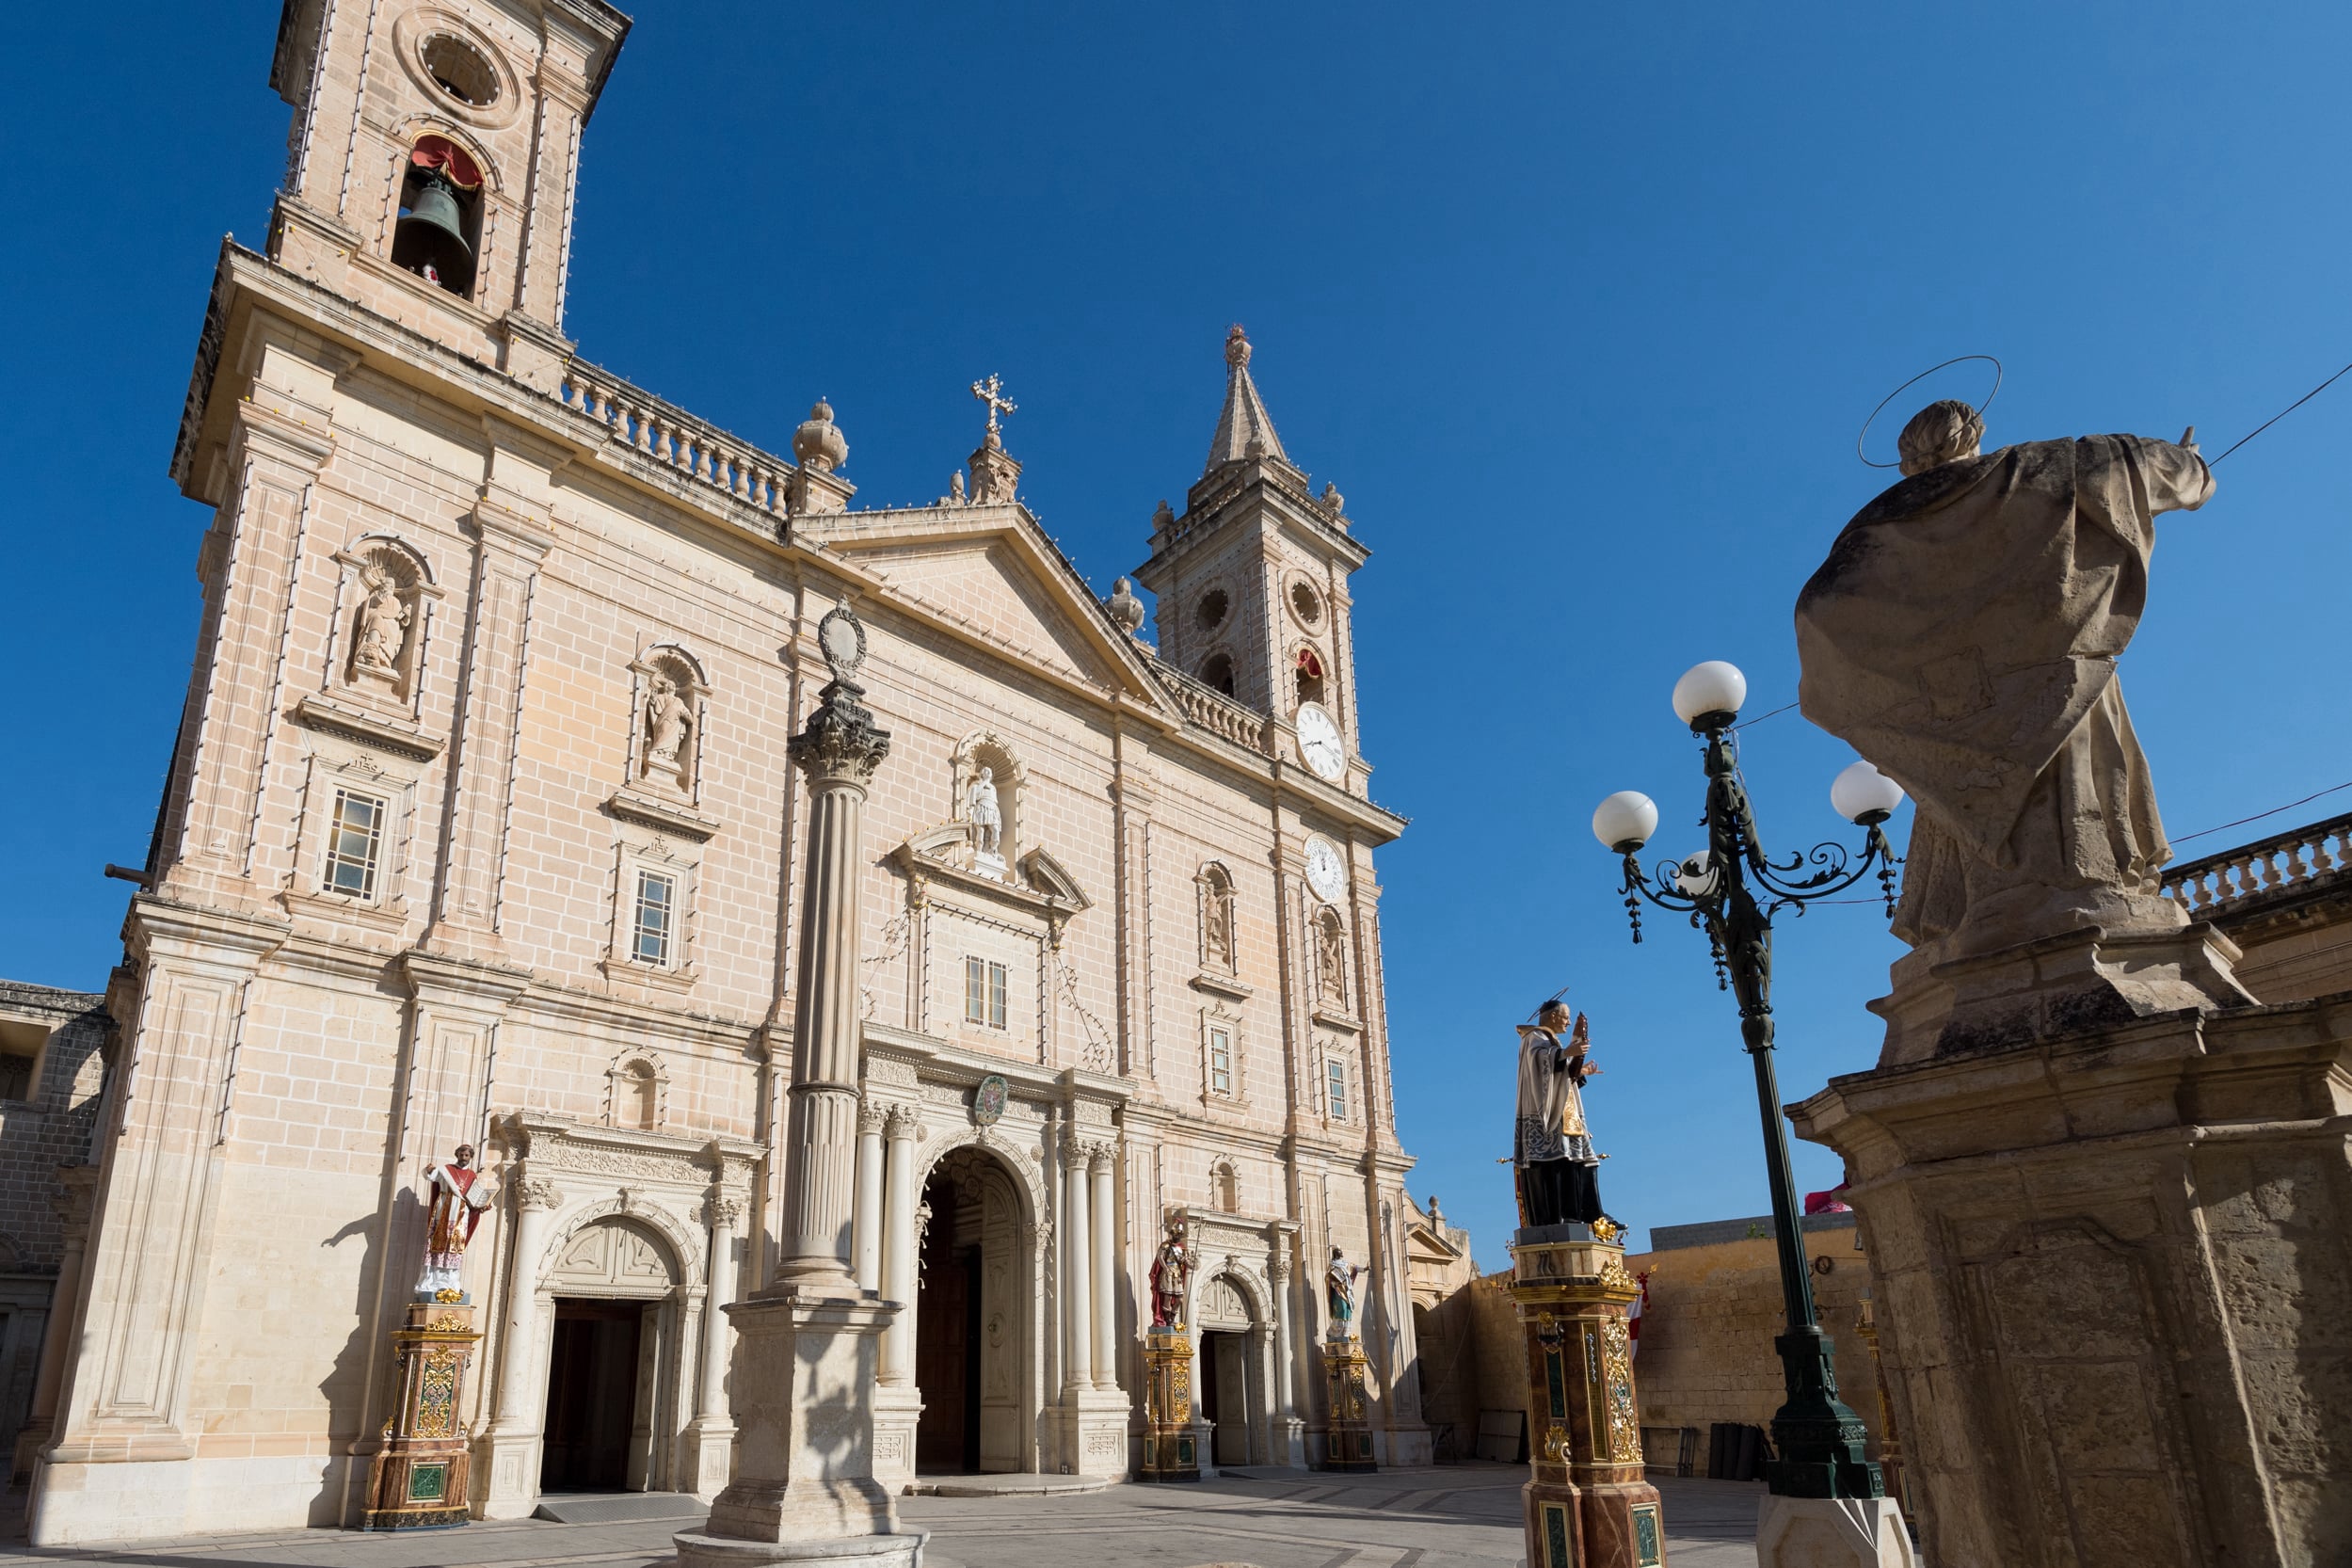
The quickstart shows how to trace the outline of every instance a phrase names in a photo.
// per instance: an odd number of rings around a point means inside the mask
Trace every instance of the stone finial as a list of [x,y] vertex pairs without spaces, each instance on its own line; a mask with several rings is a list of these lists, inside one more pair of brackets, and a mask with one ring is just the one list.
[[1320,503],[1325,510],[1335,515],[1340,514],[1344,506],[1344,497],[1333,483],[1327,482],[1320,497]]
[[848,449],[845,439],[833,421],[834,409],[822,397],[811,408],[810,417],[796,428],[792,443],[795,459],[803,466],[820,472],[831,472],[845,462]]
[[1152,517],[1152,526],[1155,533],[1163,533],[1174,527],[1176,517],[1168,501],[1163,498],[1158,503]]
[[1112,620],[1131,637],[1138,632],[1145,617],[1145,607],[1132,590],[1130,580],[1121,576],[1116,582],[1113,593],[1105,603]]
[[1224,357],[1229,365],[1238,368],[1246,367],[1252,355],[1252,346],[1248,341],[1242,325],[1236,323],[1230,327],[1224,349]]

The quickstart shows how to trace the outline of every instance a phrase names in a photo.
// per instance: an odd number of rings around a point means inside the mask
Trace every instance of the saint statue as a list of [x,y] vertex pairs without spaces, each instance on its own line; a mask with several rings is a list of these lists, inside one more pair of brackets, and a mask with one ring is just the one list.
[[678,776],[681,771],[680,758],[694,727],[693,710],[668,676],[657,673],[651,676],[646,715],[647,753],[645,770]]
[[977,830],[978,846],[983,854],[999,855],[1002,821],[991,768],[980,767],[967,792],[966,818]]
[[1181,1329],[1187,1288],[1192,1266],[1184,1231],[1184,1222],[1180,1216],[1169,1219],[1164,1241],[1154,1257],[1149,1276],[1152,1304],[1152,1326],[1156,1329]]
[[459,1145],[450,1162],[433,1167],[426,1179],[427,1234],[424,1268],[416,1287],[417,1297],[426,1300],[461,1300],[461,1270],[463,1255],[484,1210],[493,1199],[491,1188],[472,1166],[474,1151],[471,1145]]
[[1346,993],[1346,948],[1344,928],[1336,918],[1321,920],[1318,924],[1319,977],[1323,997],[1336,1003],[1344,1004]]
[[1348,1263],[1341,1249],[1334,1244],[1325,1274],[1326,1303],[1330,1320],[1329,1337],[1339,1341],[1352,1337],[1355,1310],[1354,1282],[1363,1272],[1362,1267]]
[[381,567],[371,565],[361,569],[360,581],[366,597],[360,611],[353,660],[358,673],[396,680],[413,611],[400,597],[396,584]]
[[1204,947],[1207,962],[1215,968],[1230,971],[1234,967],[1232,922],[1233,918],[1232,896],[1229,890],[1212,883],[1208,891],[1205,914]]
[[[1594,1151],[1581,1102],[1581,1086],[1600,1070],[1590,1056],[1589,1025],[1582,1014],[1573,1016],[1565,1003],[1555,999],[1543,1004],[1536,1024],[1518,1026],[1520,1051],[1513,1158],[1518,1179],[1523,1224],[1530,1228],[1574,1222],[1589,1225],[1608,1221],[1596,1192],[1599,1157]],[[1564,1046],[1560,1037],[1564,1031],[1571,1036]]]
[[1800,596],[1796,612],[1802,712],[1903,786],[1918,805],[1895,931],[1916,948],[1943,941],[1942,957],[1960,957],[2096,924],[2112,936],[2178,931],[2186,916],[2156,889],[2168,852],[2147,764],[2121,697],[2115,669],[2145,606],[2155,515],[2202,506],[2215,482],[2189,432],[2179,444],[2125,434],[2029,442],[1981,455],[1982,420],[1967,404],[1944,400],[1919,412],[1899,436],[1902,478],[1852,518]]

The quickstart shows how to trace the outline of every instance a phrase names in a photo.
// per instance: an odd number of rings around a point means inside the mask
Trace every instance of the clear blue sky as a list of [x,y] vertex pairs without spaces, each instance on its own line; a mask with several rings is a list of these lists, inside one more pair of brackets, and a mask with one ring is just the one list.
[[[1695,755],[1666,704],[1675,675],[1702,657],[1742,664],[1759,713],[1794,696],[1793,598],[1840,524],[1883,483],[1851,451],[1862,416],[1904,376],[1957,353],[2008,360],[1989,442],[2119,429],[2173,438],[2193,420],[2215,453],[2352,357],[2344,168],[2352,11],[2341,7],[1819,7],[640,5],[587,140],[567,326],[590,358],[776,450],[818,392],[836,403],[863,501],[901,504],[938,495],[978,432],[968,381],[998,371],[1021,407],[1008,430],[1033,507],[1102,591],[1142,556],[1153,504],[1195,478],[1218,405],[1225,325],[1249,326],[1261,386],[1293,458],[1341,488],[1373,558],[1355,583],[1365,739],[1377,798],[1415,822],[1381,860],[1401,1129],[1418,1173],[1496,1266],[1507,1233],[1512,1024],[1563,982],[1594,1019],[1605,1200],[1637,1227],[1759,1212],[1765,1206],[1751,1079],[1697,934],[1660,919],[1634,949],[1588,814],[1612,788],[1656,795],[1674,848],[1700,804]],[[99,867],[142,859],[192,647],[200,511],[164,474],[220,232],[261,243],[288,116],[266,86],[276,0],[24,8],[2,56],[18,249],[6,271],[13,449],[4,648],[20,695],[0,795],[0,975],[97,989],[115,959],[126,891]],[[2344,541],[2352,378],[2225,464],[2216,503],[2161,527],[2152,609],[2125,664],[2124,684],[2176,836],[2352,778],[2331,713],[2352,560]],[[1787,1097],[1873,1062],[1890,939],[1867,906],[1783,921],[1778,998]],[[1790,713],[1750,731],[1748,768],[1773,844],[1835,834],[1825,786],[1849,754]],[[1800,1185],[1834,1182],[1833,1158],[1800,1145]]]

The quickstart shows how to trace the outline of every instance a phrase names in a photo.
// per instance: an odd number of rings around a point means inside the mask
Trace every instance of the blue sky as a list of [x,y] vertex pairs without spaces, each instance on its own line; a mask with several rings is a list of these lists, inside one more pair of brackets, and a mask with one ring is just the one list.
[[[1756,714],[1794,697],[1793,598],[1840,524],[1884,482],[1853,456],[1856,425],[1896,382],[1951,355],[1990,351],[2008,363],[1988,442],[2196,424],[2215,453],[2352,358],[2340,79],[2352,17],[2343,7],[2052,6],[1584,7],[640,5],[587,140],[567,326],[592,360],[776,450],[818,392],[836,404],[863,500],[900,504],[938,495],[979,429],[968,382],[997,371],[1021,407],[1007,429],[1032,506],[1102,591],[1141,558],[1153,504],[1195,478],[1218,407],[1225,325],[1249,326],[1260,384],[1292,457],[1340,487],[1373,558],[1355,582],[1365,744],[1378,798],[1415,823],[1381,858],[1400,1127],[1429,1192],[1501,1263],[1513,1023],[1562,983],[1594,1019],[1605,1201],[1639,1227],[1763,1211],[1752,1083],[1700,936],[1660,918],[1628,946],[1611,863],[1586,828],[1599,796],[1630,786],[1660,799],[1672,849],[1700,806],[1696,755],[1666,702],[1675,675],[1703,657],[1743,664]],[[0,637],[19,689],[12,766],[0,771],[0,974],[97,989],[115,959],[126,889],[99,868],[142,858],[192,646],[199,509],[164,474],[220,232],[261,242],[288,114],[265,85],[277,5],[213,3],[25,9],[1,59],[21,242],[6,275],[17,472],[5,517],[11,585]],[[2212,505],[2160,527],[2152,601],[2122,678],[2175,837],[2352,778],[2326,710],[2346,595],[2347,380],[2230,460]],[[1787,1098],[1873,1062],[1891,937],[1867,905],[1783,920],[1777,998]],[[1825,790],[1850,754],[1789,713],[1748,730],[1748,775],[1776,848],[1838,834]],[[1834,1158],[1800,1144],[1800,1186],[1834,1182]],[[1957,370],[1894,409],[1980,385]]]

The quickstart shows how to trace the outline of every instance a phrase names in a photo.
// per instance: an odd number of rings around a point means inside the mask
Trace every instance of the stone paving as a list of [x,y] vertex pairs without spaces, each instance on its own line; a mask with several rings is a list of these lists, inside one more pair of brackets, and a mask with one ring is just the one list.
[[[1269,1568],[1512,1568],[1523,1561],[1518,1510],[1523,1466],[1470,1464],[1347,1476],[1286,1472],[1231,1473],[1190,1486],[1121,1485],[1077,1496],[903,1497],[902,1515],[908,1526],[933,1531],[924,1568],[1090,1568],[1112,1563],[1182,1568],[1213,1563]],[[28,1549],[17,1513],[13,1531],[0,1526],[0,1568],[77,1562],[157,1568],[648,1568],[672,1558],[671,1536],[701,1516],[683,1511],[676,1518],[571,1525],[535,1521],[475,1525],[460,1530],[392,1537],[324,1530],[227,1536],[120,1547]],[[1661,1479],[1670,1568],[1754,1568],[1753,1529],[1762,1487],[1750,1483]]]

